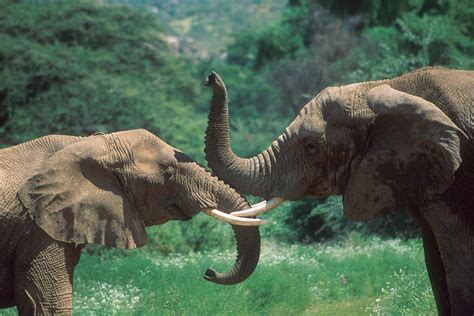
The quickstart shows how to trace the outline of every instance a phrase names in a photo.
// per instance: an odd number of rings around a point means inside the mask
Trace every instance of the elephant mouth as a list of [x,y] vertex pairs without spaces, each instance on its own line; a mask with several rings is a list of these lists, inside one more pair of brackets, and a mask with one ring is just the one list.
[[168,211],[169,216],[174,219],[183,221],[187,221],[192,219],[192,217],[198,212],[192,212],[194,213],[187,212],[183,209],[174,204],[173,204],[169,206]]
[[316,197],[323,197],[336,194],[335,189],[328,186],[321,185],[321,183],[315,183],[310,186],[306,192],[305,195]]

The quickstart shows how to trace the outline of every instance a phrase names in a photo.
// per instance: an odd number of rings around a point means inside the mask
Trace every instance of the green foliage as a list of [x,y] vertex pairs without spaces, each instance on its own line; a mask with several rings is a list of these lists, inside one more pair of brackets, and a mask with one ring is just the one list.
[[430,287],[426,285],[426,279],[420,278],[418,272],[407,270],[405,267],[399,270],[394,272],[390,276],[384,287],[381,288],[382,296],[374,302],[371,305],[368,309],[377,314],[417,315],[427,314],[427,307],[431,310],[429,314],[437,314],[433,304],[428,305],[426,304],[433,301],[433,293]]
[[[2,144],[15,144],[44,134],[57,133],[81,135],[142,127],[156,133],[169,142],[192,154],[201,153],[201,132],[205,125],[205,115],[196,113],[192,104],[201,90],[186,62],[174,56],[162,38],[161,28],[156,19],[150,14],[133,10],[127,7],[107,7],[81,2],[80,3],[32,5],[25,4],[3,5],[0,11],[1,42],[0,47],[0,115],[3,122],[0,137]],[[177,129],[182,130],[183,134],[175,134]]]
[[[258,47],[258,52],[256,57],[255,66],[258,67],[262,66],[266,62],[271,61],[290,55],[294,54],[303,48],[303,39],[295,27],[290,27],[287,25],[295,25],[290,22],[294,19],[290,19],[281,26],[267,28],[262,30],[259,36]],[[298,15],[298,13],[292,13],[291,17]]]
[[[242,0],[238,2],[217,0],[188,0],[184,1],[166,0],[148,0],[146,6],[157,8],[156,13],[160,20],[167,26],[170,33],[177,37],[179,44],[179,49],[188,57],[197,60],[208,57],[219,58],[225,54],[227,45],[233,42],[235,33],[245,32],[249,29],[255,29],[267,22],[270,22],[278,18],[278,13],[285,4],[286,0]],[[108,0],[113,3],[124,3],[124,0]]]
[[283,13],[280,21],[263,28],[254,35],[248,31],[237,37],[235,43],[229,46],[228,57],[229,61],[238,63],[244,65],[251,65],[258,68],[269,62],[279,59],[286,56],[293,55],[304,48],[304,32],[306,19],[304,18],[307,14],[305,6],[304,7],[288,8]]
[[147,229],[150,240],[148,250],[155,251],[165,254],[180,253],[198,252],[216,250],[220,251],[228,249],[235,251],[236,247],[235,242],[235,237],[230,225],[211,219],[205,215],[199,215],[194,217],[192,221],[186,222],[169,222],[162,226],[151,227]]
[[400,74],[423,66],[434,65],[468,69],[474,67],[472,56],[474,52],[473,26],[474,14],[474,5],[468,1],[438,1],[434,4],[426,0],[423,5],[413,10],[401,13],[392,26],[383,27],[377,26],[366,29],[363,34],[372,44],[367,47],[359,47],[357,52],[352,56],[359,61],[356,70],[349,74],[348,81],[371,80],[385,78]]
[[342,210],[341,197],[331,197],[319,199],[309,198],[294,202],[287,202],[277,210],[271,213],[272,225],[268,227],[262,227],[262,235],[266,237],[272,237],[279,241],[283,242],[288,241],[293,243],[298,242],[302,242],[307,243],[316,241],[321,242],[332,238],[339,234],[346,236],[347,232],[343,230],[344,224]]
[[386,239],[399,238],[403,239],[416,238],[419,234],[418,228],[409,215],[407,211],[403,210],[375,219],[369,221],[357,222],[351,221],[344,218],[342,202],[342,197],[338,196],[329,196],[331,197],[317,199],[309,197],[295,202],[286,202],[277,209],[271,212],[267,217],[271,222],[271,225],[264,225],[261,229],[261,233],[264,238],[271,238],[280,242],[299,243],[304,243],[325,242],[333,240],[344,240],[355,234],[360,234],[364,236],[376,235]]
[[235,64],[251,68],[256,64],[256,60],[258,51],[259,51],[256,43],[259,39],[259,35],[252,30],[245,30],[237,35],[237,39],[231,44],[227,48],[227,59],[230,64]]
[[410,9],[417,8],[419,9],[424,2],[428,3],[433,1],[413,0],[402,0],[398,1],[384,0],[359,0],[355,1],[345,0],[319,0],[310,2],[316,2],[327,8],[334,14],[340,17],[348,17],[360,14],[366,14],[368,17],[368,22],[371,25],[390,25],[402,13]]

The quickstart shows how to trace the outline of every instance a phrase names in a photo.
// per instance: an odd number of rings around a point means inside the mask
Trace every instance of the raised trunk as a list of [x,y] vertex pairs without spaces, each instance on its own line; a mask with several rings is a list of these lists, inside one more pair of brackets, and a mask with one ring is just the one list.
[[272,183],[271,178],[274,173],[272,169],[277,158],[280,148],[280,143],[285,141],[286,133],[279,137],[278,140],[273,142],[272,146],[255,156],[250,158],[242,158],[235,155],[231,148],[230,143],[228,104],[227,90],[223,82],[216,73],[212,72],[209,76],[206,85],[211,86],[213,90],[213,94],[206,132],[205,143],[205,149],[206,159],[213,173],[240,192],[269,198],[273,197],[272,190]]

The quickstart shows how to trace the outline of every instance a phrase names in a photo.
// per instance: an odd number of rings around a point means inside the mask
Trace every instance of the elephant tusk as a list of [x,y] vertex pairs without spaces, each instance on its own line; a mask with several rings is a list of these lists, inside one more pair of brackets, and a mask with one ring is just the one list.
[[260,219],[248,218],[243,218],[231,215],[223,212],[216,209],[213,209],[209,210],[203,210],[206,214],[210,216],[230,224],[242,226],[254,226],[261,225],[266,223],[266,221]]
[[276,207],[285,201],[283,200],[285,199],[278,197],[269,200],[260,202],[254,205],[249,209],[233,212],[229,214],[235,216],[239,217],[256,216],[256,215],[264,213]]

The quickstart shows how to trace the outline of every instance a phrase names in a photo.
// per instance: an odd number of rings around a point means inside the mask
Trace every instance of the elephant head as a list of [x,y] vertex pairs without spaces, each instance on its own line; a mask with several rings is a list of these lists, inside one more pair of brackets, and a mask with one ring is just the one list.
[[[120,248],[131,249],[142,246],[147,243],[146,226],[162,224],[170,220],[188,220],[197,213],[202,211],[234,223],[233,227],[237,242],[237,259],[234,268],[226,273],[218,273],[211,269],[204,274],[207,280],[220,284],[235,284],[244,280],[252,274],[259,260],[260,240],[258,225],[262,222],[253,218],[243,222],[225,213],[249,208],[247,201],[233,189],[212,175],[180,151],[170,146],[154,135],[144,130],[134,130],[102,135],[94,135],[68,145],[52,154],[25,183],[19,192],[19,198],[36,224],[52,238],[61,242],[79,244],[93,243]],[[239,225],[252,225],[248,227]]]
[[440,194],[453,182],[454,174],[461,162],[461,149],[466,137],[449,117],[432,103],[421,98],[392,88],[387,81],[368,82],[327,88],[305,105],[283,133],[264,151],[250,158],[242,158],[235,155],[231,148],[229,138],[228,103],[226,86],[216,73],[210,73],[206,84],[214,89],[206,135],[206,159],[215,174],[240,192],[262,196],[267,199],[278,197],[283,199],[296,200],[305,195],[318,196],[343,195],[344,213],[349,218],[358,220],[369,219],[396,209],[416,204]]

